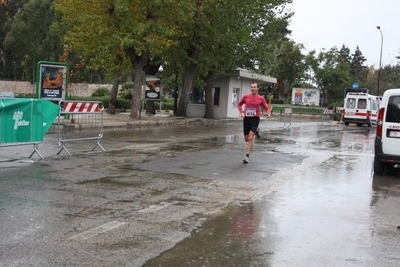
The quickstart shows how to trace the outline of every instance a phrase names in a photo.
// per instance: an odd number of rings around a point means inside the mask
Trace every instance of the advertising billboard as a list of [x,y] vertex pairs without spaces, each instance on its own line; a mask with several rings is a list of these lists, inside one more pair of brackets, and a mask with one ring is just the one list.
[[145,100],[161,101],[161,83],[160,79],[154,76],[148,76],[146,77],[146,81]]
[[319,106],[320,102],[320,90],[315,88],[293,88],[292,93],[292,104],[297,105],[315,106]]
[[64,63],[50,62],[46,62],[42,61],[37,63],[37,77],[36,90],[37,98],[58,101],[67,99],[68,77],[68,65]]

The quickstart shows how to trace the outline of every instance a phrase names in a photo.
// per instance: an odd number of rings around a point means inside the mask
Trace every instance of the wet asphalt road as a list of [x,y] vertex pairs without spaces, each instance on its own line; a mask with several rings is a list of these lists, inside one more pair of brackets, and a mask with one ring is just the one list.
[[55,156],[59,149],[56,135],[48,135],[39,148],[45,159],[32,161],[23,156],[31,154],[31,148],[23,147],[0,148],[0,266],[399,266],[400,176],[398,170],[391,170],[385,175],[379,176],[372,174],[374,128],[337,125],[323,125],[319,122],[295,122],[289,129],[281,129],[282,122],[264,120],[261,125],[263,133],[262,138],[256,142],[248,165],[241,163],[245,149],[240,122],[221,125],[193,125],[174,127],[153,127],[128,130],[107,130],[101,142],[107,152],[90,151],[96,143],[91,140],[67,144],[72,157],[64,153]]

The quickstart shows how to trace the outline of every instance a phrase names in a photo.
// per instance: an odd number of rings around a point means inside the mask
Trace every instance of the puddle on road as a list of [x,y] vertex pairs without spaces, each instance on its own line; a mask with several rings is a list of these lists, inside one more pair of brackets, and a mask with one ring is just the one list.
[[145,185],[146,183],[135,181],[137,180],[131,179],[129,180],[125,178],[123,180],[119,178],[115,177],[105,177],[103,178],[95,179],[91,180],[87,180],[80,182],[79,182],[75,184],[82,185],[92,184],[99,185],[103,185],[119,187],[139,187]]
[[[143,267],[176,267],[178,261],[181,266],[199,267],[204,266],[241,266],[245,267],[252,266],[268,266],[269,259],[274,253],[273,248],[268,249],[268,244],[264,244],[263,251],[259,251],[258,246],[261,241],[259,230],[261,226],[260,211],[256,211],[256,206],[252,203],[242,203],[238,204],[232,204],[219,215],[205,222],[201,229],[194,233],[188,238],[179,243],[171,250],[165,252],[158,257],[144,264]],[[270,241],[274,238],[268,238]]]

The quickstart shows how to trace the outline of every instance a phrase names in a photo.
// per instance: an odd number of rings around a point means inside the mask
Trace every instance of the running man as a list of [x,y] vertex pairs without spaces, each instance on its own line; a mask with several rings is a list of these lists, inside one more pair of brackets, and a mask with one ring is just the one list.
[[[247,143],[246,155],[244,159],[243,158],[243,163],[248,163],[250,154],[253,146],[254,136],[255,134],[259,140],[260,136],[260,128],[258,127],[260,120],[260,106],[266,110],[266,115],[269,120],[270,116],[270,109],[267,104],[265,98],[258,94],[259,88],[258,83],[251,83],[251,93],[244,95],[238,104],[238,108],[242,118],[243,118],[243,124],[244,138]],[[245,104],[245,108],[243,110],[243,104]]]

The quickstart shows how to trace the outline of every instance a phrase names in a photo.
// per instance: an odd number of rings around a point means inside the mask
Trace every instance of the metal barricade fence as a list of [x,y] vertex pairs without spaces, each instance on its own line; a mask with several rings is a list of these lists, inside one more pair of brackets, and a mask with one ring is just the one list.
[[292,113],[292,108],[285,108],[283,118],[284,125],[282,127],[278,127],[283,129],[285,130],[292,127],[291,123]]
[[96,147],[100,147],[103,152],[105,150],[100,143],[100,140],[103,136],[103,109],[102,102],[98,101],[72,101],[63,100],[59,102],[60,110],[58,118],[58,125],[59,145],[63,145],[61,149],[57,154],[58,156],[64,149],[69,156],[72,154],[67,150],[66,145],[67,142],[88,140],[96,140],[96,145],[90,150],[93,151]]
[[333,111],[334,110],[324,109],[322,115],[321,113],[321,118],[322,124],[332,124],[334,114]]

